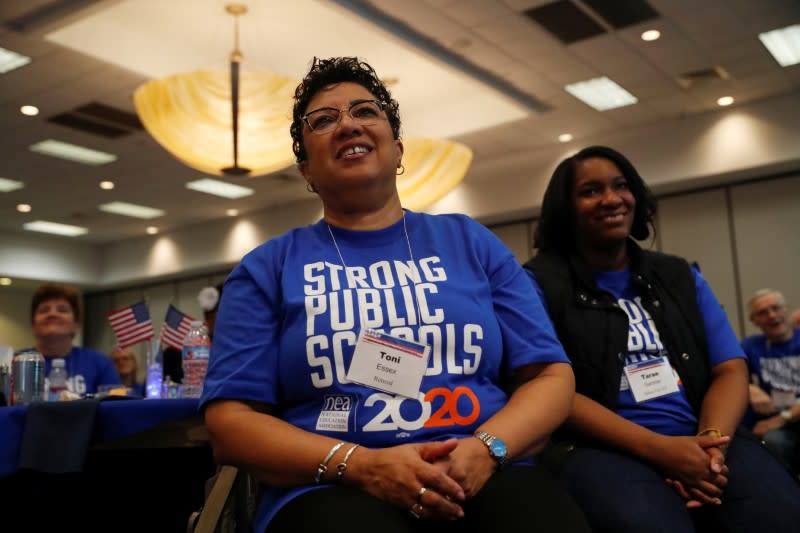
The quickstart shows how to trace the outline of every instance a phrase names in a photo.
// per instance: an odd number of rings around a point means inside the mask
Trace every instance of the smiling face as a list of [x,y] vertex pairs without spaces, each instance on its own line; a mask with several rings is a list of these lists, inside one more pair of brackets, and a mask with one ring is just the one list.
[[629,237],[633,223],[636,205],[636,201],[626,179],[615,163],[606,158],[594,157],[576,163],[573,195],[576,237],[580,245],[595,248],[604,248],[622,243]]
[[[379,119],[372,125],[363,125],[355,122],[349,114],[343,111],[339,122],[332,131],[318,135],[312,132],[306,123],[303,131],[303,141],[308,160],[301,162],[299,167],[305,178],[316,189],[323,201],[338,194],[359,189],[367,189],[392,192],[396,190],[395,184],[396,172],[401,160],[403,149],[401,141],[395,139],[384,111],[380,111]],[[374,95],[361,85],[350,81],[327,86],[314,95],[306,109],[306,114],[324,108],[347,110],[356,102],[376,99]]]
[[771,292],[754,299],[750,304],[750,316],[751,320],[758,328],[762,330],[767,338],[773,342],[783,342],[792,336],[792,328],[789,320],[788,311],[785,303],[778,293]]
[[115,347],[111,353],[111,357],[115,365],[120,376],[124,377],[129,375],[136,371],[136,363],[134,354],[128,349],[122,349]]
[[63,298],[55,298],[42,301],[36,308],[33,315],[32,327],[34,336],[38,339],[46,339],[73,338],[77,331],[78,323],[72,308],[68,301]]

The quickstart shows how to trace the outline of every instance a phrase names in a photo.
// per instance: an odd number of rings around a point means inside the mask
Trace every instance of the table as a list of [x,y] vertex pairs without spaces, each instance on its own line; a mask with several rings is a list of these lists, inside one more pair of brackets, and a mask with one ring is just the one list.
[[[22,406],[0,408],[0,501],[6,511],[2,521],[7,523],[10,516],[20,517],[20,531],[56,530],[101,531],[185,531],[187,517],[203,505],[205,480],[212,476],[216,469],[205,429],[197,409],[197,400],[113,400],[82,404],[71,402],[43,404],[33,408]],[[82,463],[51,461],[36,463],[36,468],[19,469],[19,460],[35,451],[51,460],[64,442],[80,436],[88,442]],[[31,440],[30,422],[35,411],[39,417],[65,414],[68,421],[66,429],[59,428],[65,438]],[[69,412],[95,409],[93,421],[72,424]]]

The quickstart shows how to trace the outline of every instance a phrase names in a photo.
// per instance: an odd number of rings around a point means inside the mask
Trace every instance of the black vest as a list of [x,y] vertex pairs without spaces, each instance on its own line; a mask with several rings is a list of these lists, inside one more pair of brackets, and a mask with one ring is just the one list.
[[[549,313],[558,336],[572,363],[578,392],[615,411],[628,343],[628,317],[610,293],[598,288],[591,269],[576,256],[565,257],[554,251],[544,251],[523,266],[533,272],[544,294]],[[671,362],[682,380],[690,405],[699,415],[703,398],[710,384],[711,372],[703,320],[697,303],[694,276],[687,262],[679,257],[643,250],[632,240],[628,244],[632,278],[640,293],[642,305],[652,317]]]

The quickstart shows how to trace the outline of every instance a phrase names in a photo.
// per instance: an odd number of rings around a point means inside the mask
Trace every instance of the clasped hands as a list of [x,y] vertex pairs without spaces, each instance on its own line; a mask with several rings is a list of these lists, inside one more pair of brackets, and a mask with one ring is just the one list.
[[401,445],[388,448],[362,450],[358,462],[354,462],[349,472],[362,488],[374,496],[408,510],[415,517],[425,519],[452,520],[464,517],[462,503],[477,493],[495,470],[496,464],[490,456],[484,444],[477,439],[469,437],[462,439],[450,439],[446,441]]
[[665,474],[667,483],[671,485],[686,502],[686,508],[696,508],[706,504],[717,505],[721,504],[721,497],[728,480],[728,469],[722,449],[730,442],[730,437],[705,435],[679,437],[661,436],[656,440],[652,452],[652,461]]

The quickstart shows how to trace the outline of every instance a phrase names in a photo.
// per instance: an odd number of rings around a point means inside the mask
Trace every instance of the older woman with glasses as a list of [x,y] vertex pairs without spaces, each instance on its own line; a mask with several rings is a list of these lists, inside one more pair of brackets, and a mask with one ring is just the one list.
[[403,156],[398,105],[371,67],[355,58],[316,59],[296,91],[291,133],[300,172],[323,203],[324,217],[315,224],[289,231],[249,253],[227,279],[218,315],[211,358],[201,403],[217,461],[244,467],[265,485],[256,520],[256,531],[372,532],[451,531],[584,531],[581,512],[542,470],[525,463],[567,415],[573,392],[572,371],[530,284],[509,250],[484,227],[461,215],[430,216],[402,209],[395,181]]

